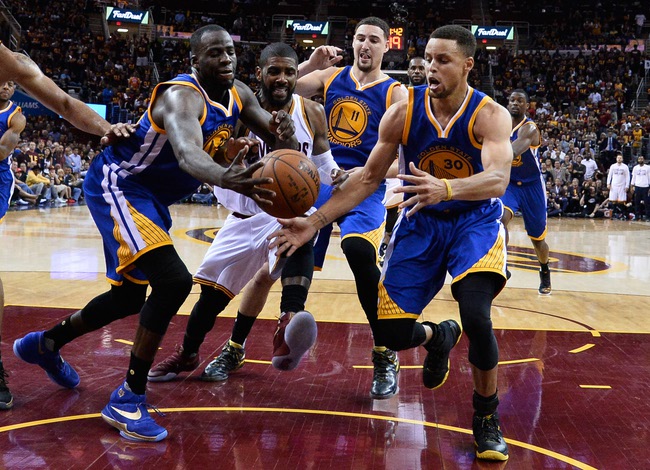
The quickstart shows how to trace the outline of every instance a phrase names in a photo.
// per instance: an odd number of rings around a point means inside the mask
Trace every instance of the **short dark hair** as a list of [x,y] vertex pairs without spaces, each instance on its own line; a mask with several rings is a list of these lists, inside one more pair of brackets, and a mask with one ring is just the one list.
[[365,25],[375,26],[380,28],[383,32],[387,41],[390,34],[390,28],[387,22],[377,17],[371,16],[372,17],[367,17],[361,20],[356,26],[354,32],[356,33],[360,26]]
[[521,94],[525,96],[526,102],[529,102],[529,96],[527,92],[523,89],[519,88],[518,89],[514,89],[511,93],[511,95],[515,93]]
[[434,30],[430,35],[430,39],[447,39],[456,41],[460,48],[465,53],[466,57],[474,57],[477,48],[476,39],[469,29],[466,28],[459,25],[445,25]]
[[202,27],[195,31],[190,38],[190,42],[191,54],[195,55],[201,43],[203,37],[206,33],[223,31],[227,32],[223,27],[215,24],[211,24]]
[[259,67],[264,67],[270,58],[275,57],[282,57],[292,59],[296,62],[296,66],[300,63],[296,51],[292,47],[285,43],[279,42],[275,42],[277,43],[272,43],[265,47],[261,52],[259,62]]

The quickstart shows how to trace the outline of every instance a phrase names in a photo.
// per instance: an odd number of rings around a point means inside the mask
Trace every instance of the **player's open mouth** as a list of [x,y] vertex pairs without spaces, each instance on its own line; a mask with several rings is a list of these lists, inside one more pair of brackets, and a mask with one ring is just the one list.
[[364,60],[369,60],[372,58],[366,53],[360,53],[359,58],[359,59]]

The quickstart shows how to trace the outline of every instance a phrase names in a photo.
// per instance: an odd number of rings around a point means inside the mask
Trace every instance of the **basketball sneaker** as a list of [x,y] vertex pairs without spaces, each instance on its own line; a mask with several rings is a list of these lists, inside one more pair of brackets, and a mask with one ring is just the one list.
[[178,376],[182,372],[190,372],[196,369],[200,362],[200,358],[198,354],[194,354],[191,356],[184,354],[182,346],[176,345],[175,350],[170,356],[149,370],[148,375],[148,380],[154,382],[163,382],[172,380]]
[[304,354],[314,345],[317,335],[317,325],[311,313],[305,311],[301,311],[296,313],[288,312],[283,312],[279,318],[277,328],[273,340],[273,352],[272,365],[277,369],[286,371],[295,369],[300,362]]
[[399,361],[396,352],[386,348],[384,351],[378,351],[373,349],[372,353],[373,371],[373,377],[370,394],[373,399],[386,399],[395,395],[398,391],[398,375],[400,367]]
[[13,405],[13,397],[9,390],[7,384],[7,380],[8,374],[5,372],[2,361],[0,361],[0,410],[6,410],[10,409]]
[[32,332],[14,342],[13,347],[14,354],[19,358],[26,362],[38,365],[45,370],[49,378],[60,386],[67,388],[74,388],[79,384],[80,380],[79,376],[73,367],[63,360],[58,350],[54,352],[47,349],[44,344],[44,332]]
[[[423,382],[425,386],[430,389],[435,389],[443,385],[447,379],[449,372],[449,356],[450,352],[460,339],[462,331],[458,323],[453,320],[446,320],[436,325],[430,322],[422,322],[432,328],[434,332],[442,336],[442,340],[436,341],[438,345],[433,345],[431,340],[423,346],[428,352],[423,365]],[[436,339],[435,333],[432,339]]]
[[245,351],[243,347],[229,340],[225,345],[218,357],[211,361],[205,369],[201,376],[201,380],[214,382],[227,380],[229,373],[243,367],[245,360]]
[[379,248],[378,253],[378,263],[380,267],[383,267],[385,259],[387,245],[386,243],[382,243]]
[[473,433],[475,440],[476,455],[479,459],[490,460],[504,461],[508,460],[508,447],[503,437],[500,427],[498,413],[494,412],[493,414],[485,416],[480,416],[475,413],[473,417]]
[[551,295],[551,285],[550,270],[545,272],[540,269],[539,273],[540,277],[540,284],[538,292],[542,295]]
[[121,431],[120,434],[124,438],[136,441],[157,442],[167,437],[168,433],[166,429],[156,424],[149,414],[148,408],[152,408],[156,413],[161,414],[156,408],[146,403],[145,399],[145,395],[138,395],[134,393],[129,389],[128,385],[125,381],[121,386],[116,389],[111,395],[109,403],[105,406],[101,413],[102,418],[109,424]]

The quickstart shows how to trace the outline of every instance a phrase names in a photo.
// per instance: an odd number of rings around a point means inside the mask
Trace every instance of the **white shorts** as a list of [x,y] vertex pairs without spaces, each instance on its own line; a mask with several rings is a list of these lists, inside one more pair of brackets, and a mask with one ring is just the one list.
[[627,191],[624,185],[611,185],[609,192],[609,200],[613,202],[627,202]]
[[392,190],[402,185],[402,181],[397,178],[388,178],[385,180],[386,188],[385,194],[382,202],[387,210],[398,205],[403,201],[404,193],[396,193]]
[[275,280],[280,278],[282,269],[285,263],[285,258],[276,258],[276,249],[269,250],[268,236],[282,227],[275,218],[265,213],[261,213],[245,219],[230,214],[214,239],[194,277],[196,283],[210,286],[223,291],[233,297],[237,295],[254,276],[264,263],[268,262],[271,277]]

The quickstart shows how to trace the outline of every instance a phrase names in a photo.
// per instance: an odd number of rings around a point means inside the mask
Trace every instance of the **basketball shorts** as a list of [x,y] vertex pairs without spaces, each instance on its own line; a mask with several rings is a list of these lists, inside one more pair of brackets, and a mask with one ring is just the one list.
[[530,238],[537,241],[542,240],[546,237],[547,229],[547,201],[545,188],[540,181],[534,183],[524,184],[520,186],[512,183],[509,184],[504,195],[501,198],[505,210],[511,212],[513,216],[515,212],[521,211],[526,231]]
[[7,171],[0,172],[0,223],[2,223],[9,207],[13,192],[14,188],[14,181],[13,176],[11,170]]
[[282,227],[275,218],[263,212],[247,218],[241,218],[232,214],[227,217],[223,227],[219,230],[194,277],[195,282],[203,285],[207,285],[224,292],[232,298],[239,293],[265,263],[269,262],[269,270],[272,278],[276,280],[280,278],[286,259],[276,257],[277,249],[269,249],[268,236]]
[[[386,210],[382,202],[385,192],[385,185],[381,184],[376,191],[348,213],[340,218],[336,222],[340,229],[342,240],[349,237],[360,237],[366,239],[375,247],[377,252],[383,236],[386,216]],[[323,266],[332,230],[332,224],[320,229],[314,248],[315,269],[320,270]],[[319,209],[332,195],[332,186],[321,184],[319,196],[314,206]]]
[[503,211],[501,201],[496,200],[478,208],[455,214],[442,214],[421,210],[409,218],[400,217],[387,250],[379,288],[378,319],[417,318],[443,286],[448,271],[454,283],[475,272],[493,272],[501,275],[505,286],[506,251],[505,231],[500,221]]
[[386,186],[385,195],[382,201],[386,209],[390,209],[394,207],[399,205],[404,199],[404,193],[395,193],[394,189],[401,186],[401,181],[397,178],[387,178],[386,181]]
[[157,200],[152,192],[143,186],[119,177],[108,165],[102,165],[98,163],[91,165],[84,181],[84,193],[88,207],[102,237],[106,262],[106,274],[110,283],[120,285],[125,278],[135,283],[146,284],[147,280],[143,273],[136,268],[134,263],[141,255],[161,246],[173,244],[168,231],[173,223],[168,208]]
[[624,185],[611,185],[609,192],[609,200],[613,202],[627,202],[627,190]]

